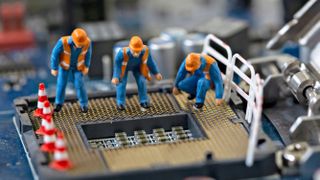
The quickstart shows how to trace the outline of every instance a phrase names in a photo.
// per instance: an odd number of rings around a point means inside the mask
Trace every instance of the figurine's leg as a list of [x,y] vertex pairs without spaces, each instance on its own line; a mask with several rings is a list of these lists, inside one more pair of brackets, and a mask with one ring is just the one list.
[[198,80],[197,87],[196,99],[196,103],[204,103],[207,91],[210,87],[210,80],[207,80],[207,79],[203,77]]
[[65,91],[68,80],[68,78],[69,70],[64,70],[63,68],[59,67],[57,81],[56,93],[55,104],[58,105],[63,105],[65,97]]
[[145,77],[138,71],[133,71],[133,74],[137,83],[138,89],[138,93],[141,105],[143,103],[148,103],[147,89],[147,85]]
[[125,104],[126,92],[126,88],[128,76],[128,72],[127,71],[124,75],[124,76],[120,81],[118,85],[116,87],[116,97],[118,107],[120,105],[124,106]]
[[187,78],[186,78],[179,83],[178,85],[178,89],[179,89],[186,92],[191,95],[194,96],[196,95],[197,85],[197,81],[199,79],[195,76],[191,76]]
[[72,72],[74,76],[74,84],[79,102],[81,107],[87,107],[88,105],[88,98],[85,86],[83,82],[83,76],[82,72],[78,71],[79,70],[75,70]]

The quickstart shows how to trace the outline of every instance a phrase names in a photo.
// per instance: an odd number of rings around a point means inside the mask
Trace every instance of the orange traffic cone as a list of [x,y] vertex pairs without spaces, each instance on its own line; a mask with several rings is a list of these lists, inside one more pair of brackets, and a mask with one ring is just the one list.
[[47,99],[48,101],[47,93],[46,95],[45,87],[44,83],[40,83],[39,86],[38,97],[37,108],[34,112],[34,116],[36,117],[40,117],[43,113],[44,103]]
[[55,146],[56,134],[55,136],[56,129],[53,122],[52,118],[51,117],[47,119],[46,120],[44,126],[44,143],[41,147],[41,150],[45,152],[54,152]]
[[42,112],[41,119],[42,117],[41,121],[41,125],[40,127],[36,132],[36,134],[40,135],[44,135],[45,133],[45,128],[48,123],[48,120],[46,119],[51,119],[52,115],[52,111],[50,107],[50,103],[47,99],[44,103],[43,114]]
[[49,166],[54,169],[57,170],[64,171],[69,169],[72,168],[72,165],[67,153],[67,149],[65,143],[63,133],[59,131],[57,134],[57,139],[55,143],[54,158],[53,162],[51,162]]

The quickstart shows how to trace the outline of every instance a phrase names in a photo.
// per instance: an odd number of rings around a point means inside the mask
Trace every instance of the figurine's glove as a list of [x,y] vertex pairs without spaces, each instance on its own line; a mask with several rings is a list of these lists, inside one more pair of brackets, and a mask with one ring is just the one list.
[[89,71],[89,69],[90,68],[86,67],[82,70],[82,74],[85,75],[87,75]]
[[159,73],[158,72],[155,76],[156,80],[158,80],[158,81],[162,80],[162,75]]
[[219,105],[218,106],[222,104],[224,101],[223,99],[216,99],[215,101],[215,105]]
[[112,84],[116,85],[119,84],[119,79],[117,78],[112,78],[112,82],[111,80]]
[[173,94],[175,95],[179,95],[181,93],[179,89],[176,87],[174,87],[172,91]]
[[58,72],[58,70],[53,70],[52,68],[51,73],[53,76],[57,76]]

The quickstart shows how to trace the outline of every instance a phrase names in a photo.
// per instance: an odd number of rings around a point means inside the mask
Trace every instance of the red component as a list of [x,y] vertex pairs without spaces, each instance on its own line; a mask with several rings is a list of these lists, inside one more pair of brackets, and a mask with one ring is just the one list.
[[3,30],[4,32],[9,31],[13,31],[20,30],[24,29],[23,18],[24,20],[25,10],[25,6],[21,3],[18,2],[14,3],[3,3],[0,7],[0,13],[2,24]]
[[25,7],[23,3],[15,2],[17,3],[4,3],[0,5],[0,18],[2,25],[2,32],[0,32],[0,50],[2,51],[6,51],[14,49],[19,49],[24,48],[31,47],[35,45],[35,41],[34,34],[30,31],[26,29],[24,25]]

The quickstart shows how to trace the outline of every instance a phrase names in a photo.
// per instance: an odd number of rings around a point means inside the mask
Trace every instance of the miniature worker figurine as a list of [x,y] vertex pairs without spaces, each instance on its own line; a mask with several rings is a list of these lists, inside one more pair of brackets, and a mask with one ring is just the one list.
[[119,50],[115,58],[114,69],[112,83],[116,85],[116,90],[117,110],[125,110],[126,85],[128,77],[128,73],[130,70],[133,74],[136,80],[138,88],[138,93],[140,101],[140,106],[145,109],[150,107],[148,98],[147,94],[146,79],[151,81],[151,77],[150,73],[154,75],[157,80],[161,80],[162,76],[159,72],[157,66],[152,58],[147,46],[143,44],[143,42],[139,36],[133,36],[130,41],[129,46]]
[[81,111],[85,114],[88,110],[88,99],[86,91],[83,80],[83,76],[88,73],[90,64],[91,58],[92,49],[90,40],[84,30],[80,28],[76,28],[72,33],[71,36],[64,36],[59,39],[54,48],[51,55],[51,73],[53,76],[57,76],[57,85],[55,103],[55,112],[59,112],[64,104],[66,86],[68,81],[68,78],[70,74],[73,76],[74,84],[78,98],[80,103]]
[[[187,92],[189,94],[188,99],[191,100],[196,98],[196,103],[192,106],[196,109],[201,109],[204,104],[207,90],[211,88],[212,81],[215,87],[216,100],[214,104],[219,105],[223,102],[222,95],[223,97],[223,82],[219,68],[217,64],[213,58],[207,55],[203,55],[196,53],[190,53],[186,58],[181,65],[179,69],[176,77],[175,86],[172,93],[176,95],[180,93],[180,90]],[[186,76],[189,72],[190,76],[186,78]]]

